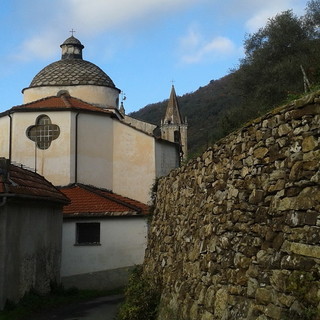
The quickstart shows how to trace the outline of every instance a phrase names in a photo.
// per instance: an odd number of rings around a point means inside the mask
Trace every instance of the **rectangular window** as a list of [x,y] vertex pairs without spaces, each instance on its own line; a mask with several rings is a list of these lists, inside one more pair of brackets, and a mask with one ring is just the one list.
[[100,243],[100,223],[96,222],[88,223],[76,223],[76,245],[99,245]]

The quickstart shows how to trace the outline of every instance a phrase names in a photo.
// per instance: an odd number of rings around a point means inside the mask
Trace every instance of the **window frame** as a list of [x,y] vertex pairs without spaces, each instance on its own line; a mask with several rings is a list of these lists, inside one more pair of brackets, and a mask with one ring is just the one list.
[[49,148],[53,140],[57,139],[59,137],[60,133],[60,128],[57,124],[52,124],[50,117],[44,114],[43,114],[39,116],[38,116],[34,125],[27,128],[26,134],[28,138],[36,143],[37,148],[42,149],[40,150],[45,150]]
[[[100,246],[101,244],[101,224],[102,223],[94,221],[96,222],[76,222],[75,225],[75,246]],[[91,232],[95,232],[98,234],[91,235],[93,234],[88,234]],[[93,230],[88,230],[88,228],[90,228]],[[86,228],[87,226],[87,230],[83,230]],[[86,241],[84,241],[88,239],[90,240]]]

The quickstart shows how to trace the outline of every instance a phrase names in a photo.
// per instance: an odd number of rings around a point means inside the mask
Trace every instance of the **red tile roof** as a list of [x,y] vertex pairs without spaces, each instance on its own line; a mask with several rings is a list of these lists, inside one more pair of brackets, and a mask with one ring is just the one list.
[[68,205],[64,206],[63,211],[65,219],[66,218],[100,216],[124,216],[147,215],[149,211],[149,207],[141,202],[127,198],[106,190],[80,184],[75,184],[67,187],[61,187],[60,189],[72,202]]
[[90,104],[83,101],[79,99],[63,94],[64,95],[48,97],[22,105],[12,107],[9,111],[14,112],[25,111],[29,110],[30,111],[46,109],[45,110],[51,109],[54,110],[58,109],[59,110],[63,109],[68,110],[81,110],[86,111],[103,113],[113,115],[114,113],[108,110],[101,107]]
[[0,158],[0,197],[19,197],[39,199],[56,202],[60,202],[65,204],[69,202],[69,199],[55,187],[47,180],[45,178],[38,174],[25,168],[14,165],[10,163],[10,161],[4,158]]

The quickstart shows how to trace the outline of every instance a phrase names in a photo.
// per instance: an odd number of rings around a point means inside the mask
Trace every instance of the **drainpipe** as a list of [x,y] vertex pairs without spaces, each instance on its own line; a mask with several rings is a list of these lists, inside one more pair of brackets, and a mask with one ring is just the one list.
[[76,185],[78,181],[78,117],[80,113],[79,111],[76,115],[75,120],[76,120],[75,133],[75,182]]

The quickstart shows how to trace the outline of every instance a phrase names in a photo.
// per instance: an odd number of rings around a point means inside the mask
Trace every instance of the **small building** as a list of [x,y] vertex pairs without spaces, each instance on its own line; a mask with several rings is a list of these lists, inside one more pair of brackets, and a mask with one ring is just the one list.
[[65,287],[75,287],[89,289],[111,289],[125,285],[128,275],[128,271],[132,266],[143,263],[146,244],[148,206],[142,203],[116,194],[107,190],[80,184],[73,184],[59,189],[72,201],[63,210],[63,226],[62,245],[63,243],[61,274],[62,282]]
[[16,302],[26,293],[33,289],[40,293],[49,293],[51,283],[60,283],[61,245],[62,215],[62,207],[69,202],[68,198],[49,182],[37,173],[12,164],[6,158],[0,158],[0,311],[4,306],[7,300]]

